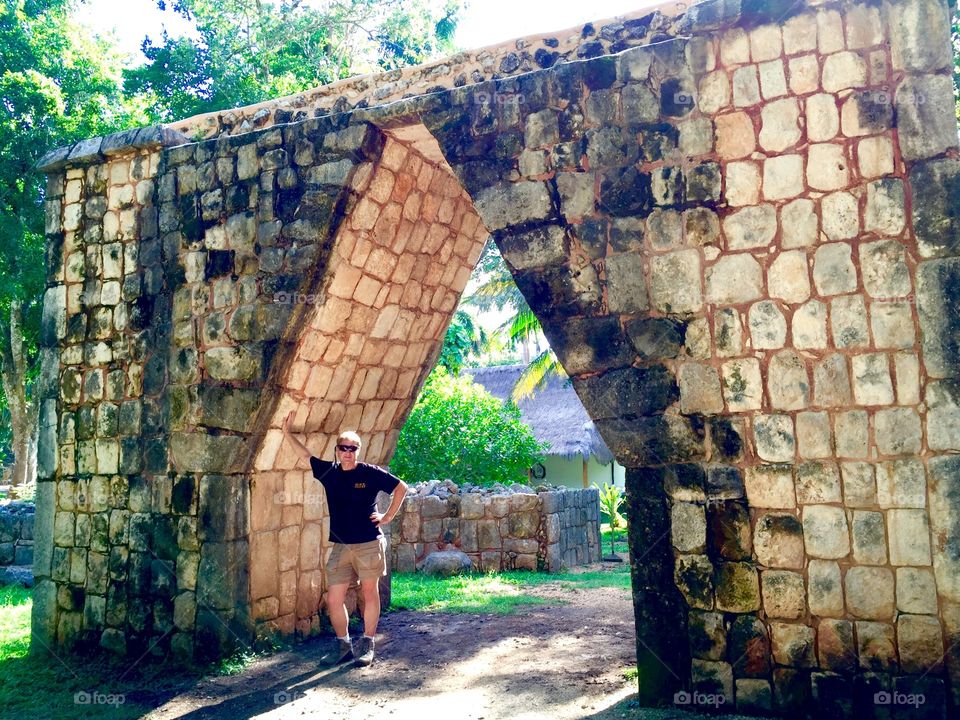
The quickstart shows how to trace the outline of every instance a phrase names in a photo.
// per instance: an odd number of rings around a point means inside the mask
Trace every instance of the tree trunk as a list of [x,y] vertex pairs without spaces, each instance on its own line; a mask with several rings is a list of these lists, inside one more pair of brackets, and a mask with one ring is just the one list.
[[14,455],[14,463],[11,483],[16,486],[34,479],[36,467],[36,456],[37,404],[28,399],[26,384],[26,361],[21,327],[22,323],[22,309],[20,300],[11,300],[9,323],[5,326],[0,342],[0,377],[10,413],[12,432],[12,448]]

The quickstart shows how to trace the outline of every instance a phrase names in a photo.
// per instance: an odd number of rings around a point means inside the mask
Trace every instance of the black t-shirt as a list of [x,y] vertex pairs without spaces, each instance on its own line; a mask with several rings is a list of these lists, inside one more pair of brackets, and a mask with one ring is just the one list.
[[382,536],[382,532],[370,519],[370,515],[377,511],[376,500],[378,492],[392,493],[400,482],[398,478],[376,466],[360,463],[352,470],[346,471],[340,466],[311,456],[310,463],[314,476],[325,488],[330,516],[330,540],[335,543],[352,544],[373,541]]

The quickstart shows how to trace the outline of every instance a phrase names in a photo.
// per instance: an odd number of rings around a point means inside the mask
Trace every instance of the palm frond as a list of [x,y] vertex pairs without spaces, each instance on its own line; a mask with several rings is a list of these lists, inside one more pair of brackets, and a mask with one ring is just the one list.
[[536,391],[544,386],[551,376],[555,375],[563,378],[567,377],[558,359],[553,350],[548,348],[535,357],[523,371],[512,389],[510,399],[515,404],[528,397],[534,395]]
[[505,335],[513,345],[525,341],[535,341],[542,330],[541,324],[531,309],[525,304],[525,308],[520,308],[513,316],[509,318],[498,328],[497,332]]

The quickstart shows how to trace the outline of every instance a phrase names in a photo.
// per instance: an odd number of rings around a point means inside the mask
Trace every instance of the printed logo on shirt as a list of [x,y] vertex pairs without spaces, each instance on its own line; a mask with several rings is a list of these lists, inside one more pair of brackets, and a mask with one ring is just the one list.
[[359,482],[354,484],[354,488],[357,489],[365,489],[366,487],[366,483],[364,482]]

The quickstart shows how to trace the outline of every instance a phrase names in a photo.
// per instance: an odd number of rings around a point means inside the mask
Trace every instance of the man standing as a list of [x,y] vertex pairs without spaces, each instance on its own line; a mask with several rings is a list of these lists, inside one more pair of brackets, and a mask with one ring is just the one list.
[[[391,522],[400,508],[407,491],[407,485],[398,478],[376,466],[357,461],[361,445],[360,437],[353,431],[342,431],[337,439],[334,463],[315,457],[293,434],[290,429],[294,413],[290,412],[282,426],[283,434],[300,458],[309,463],[315,477],[325,489],[330,516],[330,539],[334,546],[327,562],[328,593],[327,602],[330,619],[339,641],[339,647],[323,660],[336,664],[354,657],[358,665],[370,665],[374,658],[375,636],[380,614],[379,578],[386,574],[386,542],[381,527]],[[348,631],[348,614],[345,603],[348,587],[359,579],[363,603],[364,634],[353,648]],[[379,491],[392,495],[392,500],[385,514],[377,511],[376,498]]]

